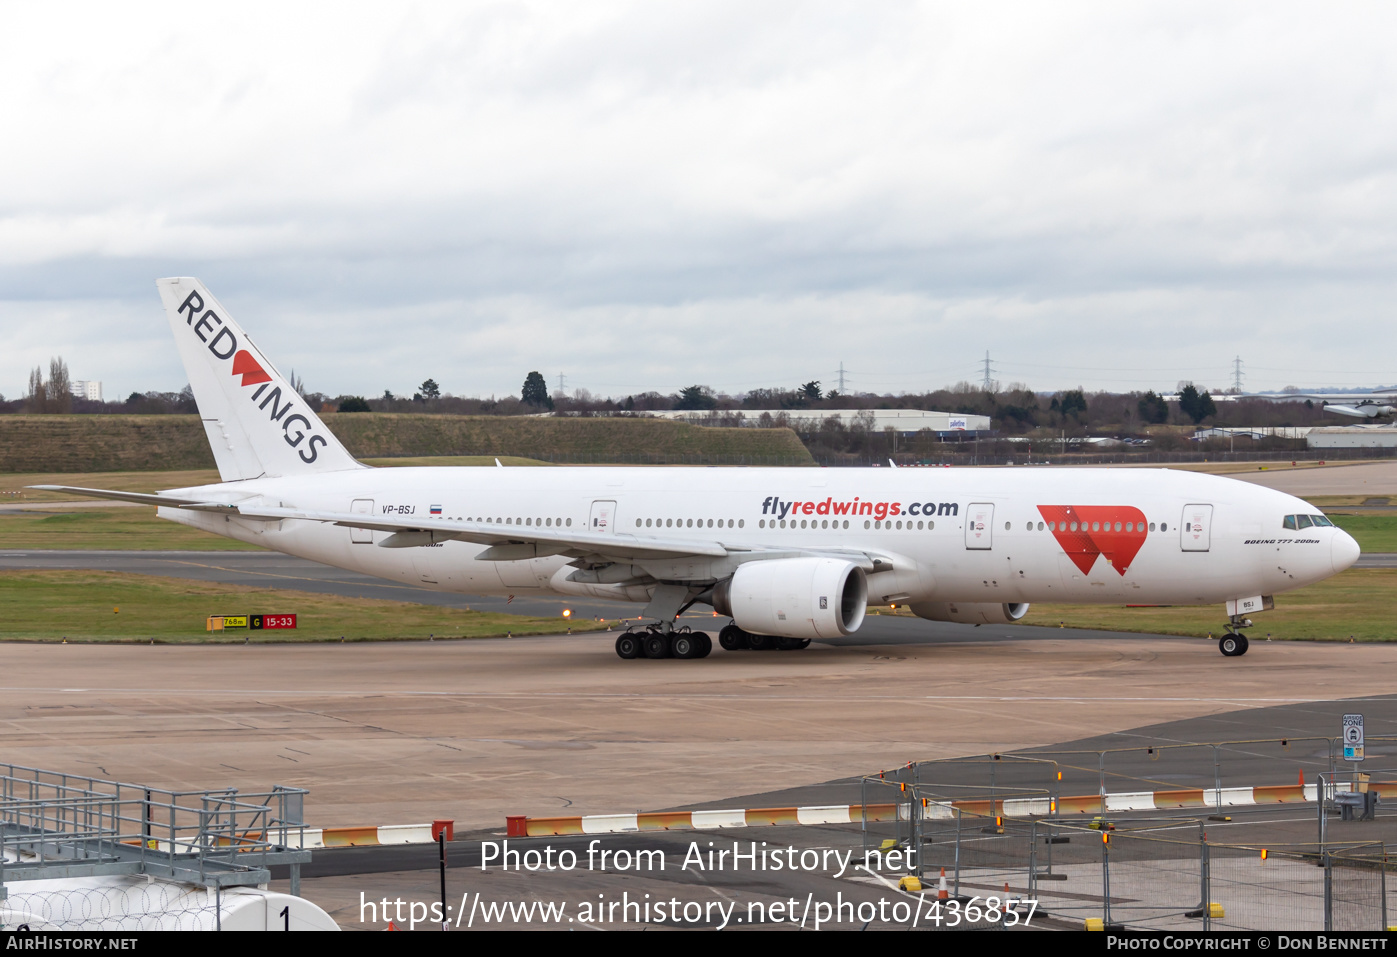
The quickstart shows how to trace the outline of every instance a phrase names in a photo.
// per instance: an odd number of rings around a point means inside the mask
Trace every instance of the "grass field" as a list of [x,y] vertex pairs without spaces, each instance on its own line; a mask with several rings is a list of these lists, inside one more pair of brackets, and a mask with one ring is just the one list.
[[[1397,597],[1397,569],[1352,569],[1321,583],[1276,595],[1276,610],[1255,615],[1256,626],[1246,633],[1251,640],[1265,640],[1268,633],[1275,639],[1297,639],[1335,641],[1397,641],[1397,618],[1394,614],[1394,601]],[[1053,626],[1061,622],[1068,627],[1131,632],[1219,637],[1226,617],[1221,606],[1128,608],[1120,606],[1068,605],[1033,605],[1022,623]]]
[[154,508],[141,506],[101,508],[77,508],[63,512],[61,503],[55,503],[50,511],[30,511],[0,514],[0,549],[139,550],[243,550],[262,551],[259,547],[157,518]]
[[1397,514],[1379,513],[1336,514],[1329,515],[1335,524],[1353,536],[1363,552],[1397,552]]
[[[410,640],[489,637],[597,630],[606,626],[595,621],[542,618],[438,608],[434,606],[266,589],[258,589],[120,573],[73,571],[0,572],[0,641],[67,641],[193,643],[275,643],[315,641]],[[204,627],[209,615],[297,614],[299,626],[293,631],[237,631],[210,634]]]

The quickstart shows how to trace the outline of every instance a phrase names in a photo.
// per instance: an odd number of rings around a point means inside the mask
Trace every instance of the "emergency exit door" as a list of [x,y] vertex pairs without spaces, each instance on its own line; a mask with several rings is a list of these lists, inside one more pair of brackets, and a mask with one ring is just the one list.
[[[373,512],[373,500],[365,499],[357,499],[352,501],[351,512],[356,515],[371,516]],[[372,544],[373,534],[370,529],[351,528],[351,543],[363,543]]]
[[1209,504],[1188,504],[1184,508],[1180,525],[1181,545],[1182,551],[1209,552],[1213,507]]
[[967,509],[967,519],[965,527],[965,543],[967,549],[987,550],[992,548],[992,538],[994,514],[994,505],[986,503],[971,503]]

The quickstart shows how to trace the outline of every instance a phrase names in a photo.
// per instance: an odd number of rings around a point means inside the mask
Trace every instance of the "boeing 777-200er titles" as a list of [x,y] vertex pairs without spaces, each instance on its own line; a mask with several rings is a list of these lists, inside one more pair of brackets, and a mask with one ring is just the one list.
[[700,602],[733,619],[719,634],[723,648],[804,648],[811,639],[850,635],[862,625],[867,605],[904,604],[925,620],[1004,624],[1021,619],[1033,601],[1187,605],[1225,603],[1228,620],[1219,648],[1229,657],[1246,653],[1247,615],[1273,607],[1274,593],[1311,584],[1350,567],[1360,554],[1356,542],[1306,502],[1282,493],[1227,478],[1167,470],[1126,469],[466,468],[370,468],[357,463],[198,279],[171,277],[157,282],[223,482],[150,494],[51,486],[38,488],[157,505],[159,517],[319,562],[446,591],[480,594],[550,593],[647,603],[639,618],[652,624],[622,634],[615,646],[620,657],[704,657],[712,647],[707,636],[673,626],[679,613]]

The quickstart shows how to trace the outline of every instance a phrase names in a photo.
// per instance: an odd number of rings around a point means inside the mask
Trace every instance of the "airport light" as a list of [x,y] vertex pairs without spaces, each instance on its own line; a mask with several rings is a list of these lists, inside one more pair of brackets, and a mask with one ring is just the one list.
[[571,609],[564,609],[561,615],[565,618],[569,618],[572,613]]

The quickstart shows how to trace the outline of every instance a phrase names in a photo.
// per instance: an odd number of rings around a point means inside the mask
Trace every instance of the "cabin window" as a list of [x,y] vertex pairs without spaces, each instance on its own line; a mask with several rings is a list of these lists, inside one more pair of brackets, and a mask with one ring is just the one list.
[[[740,528],[744,527],[746,521],[739,519],[736,527]],[[731,525],[731,521],[729,524]]]

